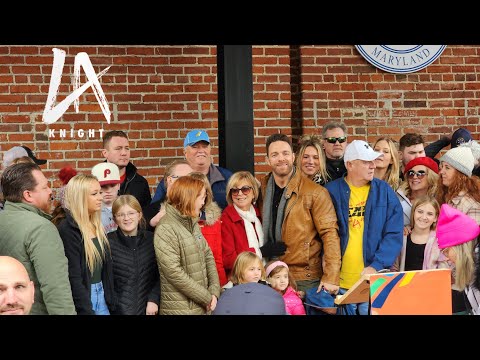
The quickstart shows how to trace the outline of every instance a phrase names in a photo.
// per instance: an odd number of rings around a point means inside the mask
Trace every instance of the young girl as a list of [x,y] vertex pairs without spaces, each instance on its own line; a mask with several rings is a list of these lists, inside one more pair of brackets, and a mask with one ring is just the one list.
[[[403,241],[403,246],[400,254],[392,268],[393,271],[423,270],[424,264],[429,264],[438,259],[439,252],[436,250],[435,237],[436,222],[438,218],[439,210],[439,205],[435,198],[428,196],[423,196],[415,201],[412,209],[411,222],[411,233],[404,236]],[[429,268],[437,268],[432,263]]]
[[214,258],[211,250],[202,234],[198,224],[199,214],[205,202],[206,192],[203,181],[188,176],[184,176],[176,180],[168,189],[167,201],[165,205],[165,214],[160,220],[155,230],[154,243],[157,262],[159,268],[161,289],[159,315],[202,315],[215,309],[217,300],[220,294],[220,286]]
[[288,265],[281,261],[274,261],[267,264],[266,273],[267,281],[271,286],[274,289],[283,296],[287,313],[291,315],[306,315],[305,309],[302,301],[294,289],[296,286],[294,279],[290,275]]
[[68,183],[65,194],[66,218],[59,224],[58,229],[64,245],[65,254],[68,258],[69,278],[77,314],[108,315],[115,305],[115,298],[112,263],[109,244],[101,222],[100,215],[102,200],[101,188],[97,178],[91,175],[76,175]]
[[234,263],[230,277],[230,281],[222,289],[227,289],[233,286],[245,283],[254,282],[258,282],[266,285],[265,269],[263,265],[262,260],[259,256],[252,252],[248,251],[244,251],[239,254],[236,259]]
[[157,315],[160,296],[160,288],[158,268],[153,243],[153,233],[145,230],[146,224],[142,214],[141,205],[133,195],[122,195],[113,202],[112,211],[115,221],[118,226],[117,230],[108,234],[112,254],[115,288],[118,299],[117,310],[111,314],[130,315]]

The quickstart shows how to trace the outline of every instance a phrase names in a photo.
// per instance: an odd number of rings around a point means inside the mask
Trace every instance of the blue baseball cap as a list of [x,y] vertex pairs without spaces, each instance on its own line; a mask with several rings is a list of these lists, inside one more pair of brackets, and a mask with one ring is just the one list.
[[186,136],[184,140],[184,149],[188,146],[192,146],[198,142],[200,141],[204,141],[210,144],[210,140],[208,135],[204,130],[200,130],[196,129],[191,131],[186,135]]

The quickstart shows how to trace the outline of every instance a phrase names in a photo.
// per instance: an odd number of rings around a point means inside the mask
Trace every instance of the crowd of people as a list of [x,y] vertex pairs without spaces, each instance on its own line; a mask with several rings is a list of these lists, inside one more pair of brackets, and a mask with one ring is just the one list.
[[[286,134],[272,134],[266,141],[266,159],[271,171],[258,181],[249,171],[232,172],[212,163],[210,138],[205,130],[188,131],[184,141],[184,158],[169,163],[152,199],[147,181],[131,162],[128,135],[122,131],[110,131],[104,135],[102,153],[106,161],[97,164],[87,173],[80,174],[69,166],[58,172],[63,186],[56,190],[56,204],[51,204],[52,190],[40,167],[46,163],[25,146],[17,146],[4,153],[1,178],[2,204],[0,217],[0,314],[178,315],[229,314],[277,314],[306,315],[335,313],[334,296],[344,294],[364,275],[385,271],[451,269],[452,314],[476,314],[480,312],[480,269],[477,265],[480,216],[480,146],[466,129],[461,128],[426,147],[421,134],[407,133],[398,140],[381,136],[371,146],[363,140],[348,141],[347,127],[343,123],[329,122],[323,128],[321,134],[304,135],[295,145]],[[369,302],[346,305],[339,314],[369,315]],[[316,306],[323,298],[333,305]]]

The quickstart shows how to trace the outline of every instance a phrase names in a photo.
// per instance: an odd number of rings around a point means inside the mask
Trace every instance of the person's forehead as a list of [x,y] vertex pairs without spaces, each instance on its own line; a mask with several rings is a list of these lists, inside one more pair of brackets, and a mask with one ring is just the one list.
[[179,165],[175,166],[173,173],[175,175],[186,175],[193,171],[193,169],[187,164],[177,164]]
[[109,143],[111,147],[112,146],[118,146],[122,145],[124,146],[128,146],[129,142],[129,140],[123,137],[121,137],[115,136],[111,138]]
[[344,133],[343,129],[339,128],[334,128],[326,131],[326,137],[328,137],[332,135],[344,135]]
[[416,144],[414,145],[413,145],[405,147],[404,151],[409,152],[416,152],[424,150],[424,145],[422,144]]
[[291,151],[291,147],[290,146],[287,142],[279,140],[279,141],[272,142],[269,147],[270,152],[275,151],[287,151],[285,150]]

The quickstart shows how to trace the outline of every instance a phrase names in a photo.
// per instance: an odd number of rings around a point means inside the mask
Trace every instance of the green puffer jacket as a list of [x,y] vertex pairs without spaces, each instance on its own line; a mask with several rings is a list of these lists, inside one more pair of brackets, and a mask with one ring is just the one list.
[[161,290],[159,315],[199,315],[206,314],[206,307],[211,301],[213,294],[218,298],[220,293],[220,286],[214,258],[210,248],[204,238],[198,225],[198,218],[194,219],[188,216],[183,216],[172,206],[165,203],[166,214],[160,221],[155,229],[154,244],[157,261],[159,267]]
[[11,256],[20,261],[25,267],[35,287],[34,303],[31,310],[30,315],[48,314],[63,315],[69,314],[76,315],[68,274],[68,261],[65,255],[63,244],[57,229],[49,220],[50,216],[37,208],[31,205],[6,201],[5,208],[0,214],[0,255]]

